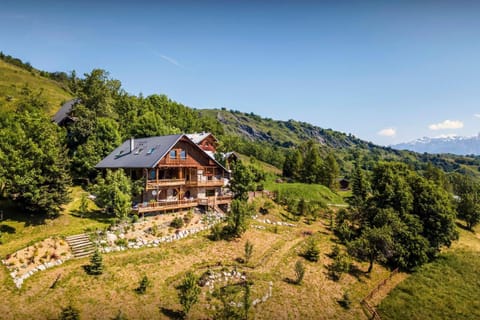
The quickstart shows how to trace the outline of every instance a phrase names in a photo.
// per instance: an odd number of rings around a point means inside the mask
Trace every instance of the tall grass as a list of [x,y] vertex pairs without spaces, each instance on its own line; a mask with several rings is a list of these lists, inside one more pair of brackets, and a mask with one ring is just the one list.
[[383,300],[378,309],[383,319],[480,319],[480,252],[457,250],[440,255],[437,260],[422,267],[393,290],[387,298]]
[[278,192],[279,196],[284,195],[288,195],[288,198],[304,199],[310,201],[316,201],[321,202],[325,204],[343,204],[345,203],[342,197],[337,194],[333,192],[328,188],[322,185],[314,184],[292,183],[278,183],[270,182],[266,184],[265,188],[269,190]]
[[72,95],[64,89],[56,82],[50,79],[44,78],[34,71],[29,71],[12,65],[4,61],[0,60],[0,110],[11,110],[18,99],[22,90],[25,86],[37,93],[41,90],[43,97],[48,101],[48,113],[53,115],[60,107],[63,102],[72,98]]

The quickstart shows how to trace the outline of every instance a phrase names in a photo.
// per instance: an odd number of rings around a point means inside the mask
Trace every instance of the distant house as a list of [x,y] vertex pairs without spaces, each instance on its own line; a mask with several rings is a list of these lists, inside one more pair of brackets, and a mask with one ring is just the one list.
[[64,103],[58,112],[53,116],[52,121],[59,125],[60,126],[65,126],[76,121],[76,118],[71,116],[70,114],[73,108],[76,104],[80,103],[81,100],[78,98],[67,101],[67,102]]
[[200,133],[186,134],[186,136],[190,139],[196,144],[210,156],[214,158],[218,144],[218,140],[213,136],[213,134],[207,132],[204,132]]
[[226,168],[230,170],[231,170],[232,164],[233,164],[240,160],[240,159],[237,153],[233,152],[226,152],[228,153],[223,153],[222,156],[225,162]]
[[[144,179],[144,189],[134,208],[140,213],[158,211],[175,210],[200,206],[215,208],[222,205],[224,210],[230,204],[232,197],[227,188],[229,171],[206,152],[215,152],[214,140],[210,140],[209,144],[203,147],[214,147],[209,150],[205,150],[185,134],[171,135],[136,139],[132,138],[126,141],[96,165],[98,169],[107,169],[123,168],[133,180]],[[202,142],[208,137],[197,141]]]

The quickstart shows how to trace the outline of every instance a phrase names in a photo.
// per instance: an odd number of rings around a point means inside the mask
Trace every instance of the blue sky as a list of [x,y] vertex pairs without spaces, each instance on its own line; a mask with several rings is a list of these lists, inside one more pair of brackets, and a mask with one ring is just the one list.
[[476,135],[480,130],[480,3],[473,1],[304,1],[216,1],[16,1],[2,0],[0,12],[0,50],[29,62],[37,68],[49,71],[76,71],[79,75],[98,67],[109,71],[112,77],[120,80],[127,91],[133,94],[162,93],[179,102],[195,108],[217,108],[224,107],[282,120],[294,119],[353,134],[363,139],[386,145],[426,136],[459,135]]

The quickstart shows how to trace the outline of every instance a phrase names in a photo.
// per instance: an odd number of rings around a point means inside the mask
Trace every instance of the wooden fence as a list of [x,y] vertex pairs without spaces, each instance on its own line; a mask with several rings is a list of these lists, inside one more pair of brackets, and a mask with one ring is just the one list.
[[397,268],[391,272],[388,278],[386,278],[379,283],[377,285],[363,300],[362,298],[361,304],[367,311],[370,315],[370,319],[378,320],[382,320],[378,312],[375,307],[368,302],[368,300],[372,299],[375,294],[384,286],[389,282],[394,275],[398,273],[398,268]]

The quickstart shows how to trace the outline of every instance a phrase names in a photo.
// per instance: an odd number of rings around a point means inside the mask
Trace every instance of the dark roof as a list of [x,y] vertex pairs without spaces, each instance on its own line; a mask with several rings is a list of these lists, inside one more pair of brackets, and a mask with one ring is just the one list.
[[95,166],[97,168],[153,168],[174,146],[184,135],[182,134],[152,137],[134,139],[134,148],[132,152],[130,150],[131,139],[125,141],[122,145],[117,148]]
[[52,119],[55,123],[60,124],[65,118],[69,117],[69,113],[70,113],[74,105],[80,102],[80,98],[75,98],[64,103],[58,112],[54,115]]

